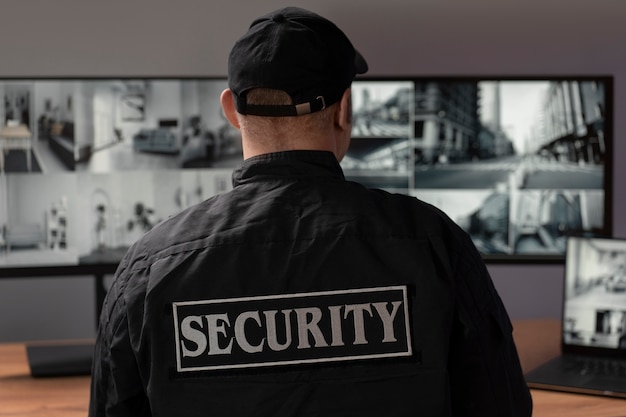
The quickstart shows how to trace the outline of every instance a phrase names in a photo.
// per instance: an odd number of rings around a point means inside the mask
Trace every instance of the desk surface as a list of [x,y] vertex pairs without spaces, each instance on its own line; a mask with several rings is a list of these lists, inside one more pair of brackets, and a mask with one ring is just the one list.
[[0,131],[0,138],[30,138],[32,134],[26,125],[17,125],[15,126],[4,126]]
[[[0,349],[0,417],[12,416],[63,417],[86,417],[89,399],[89,377],[31,378],[27,362],[24,344],[1,344]],[[552,416],[583,417],[609,417],[626,416],[626,400],[539,390],[532,390],[534,405],[534,417]],[[557,320],[525,320],[514,322],[514,334],[523,368],[527,371],[559,354],[560,326]]]
[[1,344],[0,349],[0,416],[5,417],[11,416],[20,417],[32,416],[43,417],[86,417],[89,403],[90,376],[49,378],[31,378],[27,361],[25,344]]

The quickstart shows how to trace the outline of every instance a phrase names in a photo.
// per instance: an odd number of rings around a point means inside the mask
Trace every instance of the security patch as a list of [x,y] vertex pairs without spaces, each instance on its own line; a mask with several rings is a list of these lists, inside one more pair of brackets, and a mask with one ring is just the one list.
[[178,372],[189,372],[282,365],[356,360],[360,359],[411,356],[411,338],[406,286],[385,287],[225,299],[177,302],[173,303],[174,326]]

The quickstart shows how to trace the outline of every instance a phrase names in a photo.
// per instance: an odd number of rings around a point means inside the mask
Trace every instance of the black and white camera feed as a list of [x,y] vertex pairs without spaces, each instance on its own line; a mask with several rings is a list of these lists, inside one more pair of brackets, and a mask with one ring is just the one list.
[[413,83],[405,81],[380,81],[370,82],[362,81],[353,83],[352,92],[353,124],[351,144],[346,155],[341,163],[347,177],[372,187],[407,191],[410,165],[408,158],[411,133],[411,114],[413,94]]
[[560,257],[564,254],[567,236],[602,233],[606,230],[605,209],[605,164],[610,136],[606,118],[607,94],[604,79],[499,80],[495,79],[416,79],[410,81],[358,80],[353,85],[354,117],[353,138],[350,151],[342,164],[348,178],[370,186],[413,195],[442,209],[471,234],[480,251],[487,255],[533,257],[546,255]]
[[626,241],[600,238],[571,238],[569,242],[566,271],[564,320],[564,343],[574,345],[626,349]]
[[193,204],[230,188],[232,170],[242,159],[241,142],[237,129],[231,128],[220,110],[219,95],[226,85],[226,79],[56,79],[0,81],[1,108],[0,135],[0,267],[116,263],[135,240],[158,222]]
[[84,171],[96,173],[115,172],[122,170],[197,168],[232,168],[241,161],[241,143],[238,131],[228,123],[222,112],[219,100],[220,92],[228,86],[225,79],[48,79],[44,80],[16,80],[0,81],[0,92],[4,97],[0,113],[3,117],[0,135],[2,146],[9,153],[2,166],[3,172],[33,172]]
[[[389,191],[413,195],[440,208],[469,233],[486,259],[533,259],[544,256],[563,257],[567,236],[608,234],[606,163],[611,160],[611,78],[566,78],[542,80],[408,77],[400,79],[356,79],[352,90],[353,126],[351,146],[341,164],[348,179]],[[94,79],[0,79],[0,265],[100,263],[119,260],[126,247],[154,224],[195,202],[230,188],[230,172],[243,158],[239,132],[225,120],[218,97],[227,84],[226,78],[186,79]]]

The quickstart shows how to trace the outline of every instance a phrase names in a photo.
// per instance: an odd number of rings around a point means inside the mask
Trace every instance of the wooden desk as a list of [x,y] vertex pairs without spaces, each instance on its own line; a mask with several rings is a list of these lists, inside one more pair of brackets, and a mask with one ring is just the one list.
[[[24,417],[28,416],[47,417],[86,417],[89,400],[89,377],[31,378],[27,362],[24,344],[0,344],[0,417]],[[611,417],[626,416],[626,400],[539,390],[532,390],[534,405],[534,417],[554,416],[563,417]],[[525,320],[514,322],[514,333],[523,369],[527,371],[559,354],[560,326],[557,320]]]
[[32,166],[31,158],[32,142],[31,133],[26,125],[18,125],[16,126],[5,126],[0,131],[0,173],[4,173],[4,153],[11,149],[21,149],[25,151],[27,162],[27,170],[31,172]]
[[29,416],[46,417],[86,417],[89,403],[90,376],[47,378],[31,378],[27,361],[25,344],[0,344],[0,417],[25,417]]

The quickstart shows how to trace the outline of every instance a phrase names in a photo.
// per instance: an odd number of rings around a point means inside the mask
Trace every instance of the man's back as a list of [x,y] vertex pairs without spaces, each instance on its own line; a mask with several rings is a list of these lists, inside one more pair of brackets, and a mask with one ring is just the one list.
[[[520,413],[529,403],[512,342],[508,319],[469,238],[439,211],[412,198],[370,190],[344,180],[338,164],[330,152],[297,151],[272,154],[247,160],[235,176],[235,189],[186,211],[160,226],[133,247],[121,265],[119,275],[104,307],[103,340],[111,340],[111,346],[101,346],[97,356],[105,365],[96,372],[109,373],[108,368],[136,362],[137,380],[123,373],[104,384],[130,397],[125,406],[135,407],[145,395],[154,415],[381,415],[448,415],[456,410],[468,415],[517,415],[507,408],[514,403]],[[494,341],[497,350],[483,349]],[[107,405],[104,394],[98,407]]]
[[352,125],[351,82],[369,66],[342,31],[330,21],[305,9],[287,7],[256,18],[229,54],[229,86],[219,97],[226,119],[241,132],[244,163],[233,175],[235,189],[185,211],[156,227],[130,249],[119,268],[103,308],[92,377],[91,416],[162,416],[249,415],[288,416],[391,415],[508,417],[530,415],[531,404],[513,341],[510,322],[478,252],[467,235],[441,212],[411,197],[370,190],[345,180],[339,164],[349,148]]

